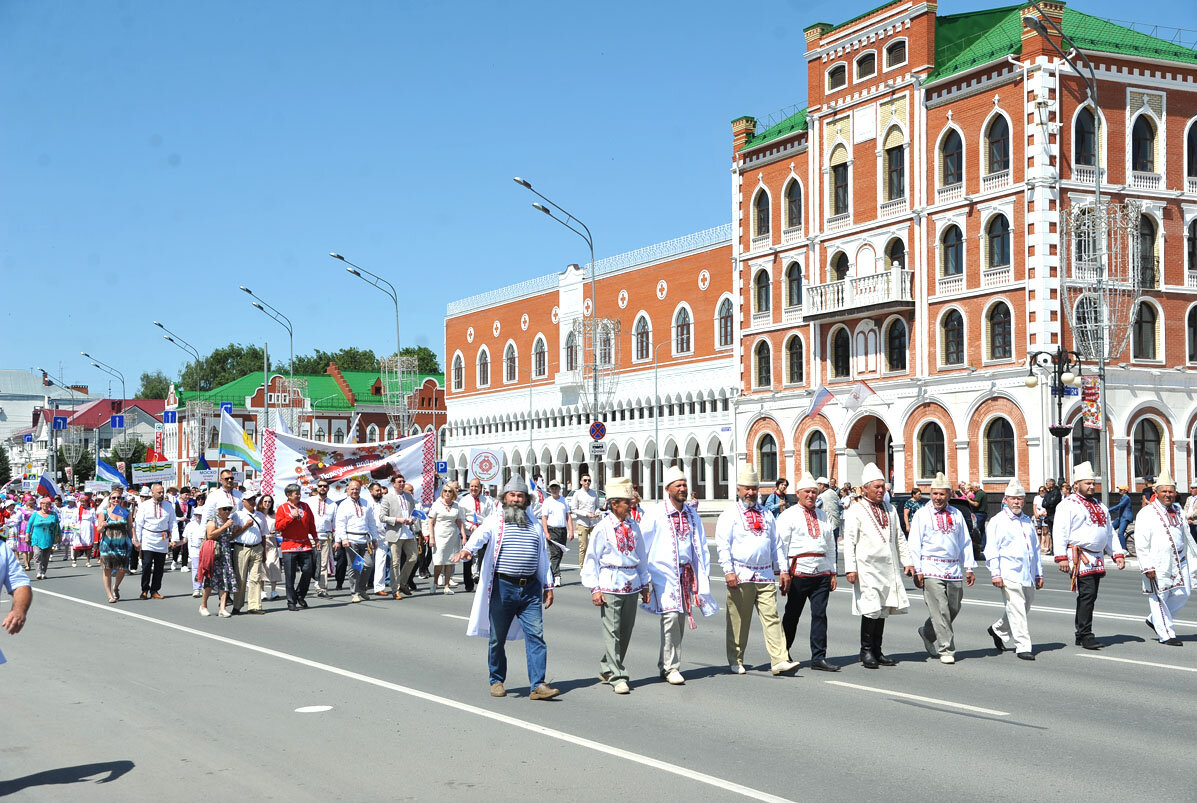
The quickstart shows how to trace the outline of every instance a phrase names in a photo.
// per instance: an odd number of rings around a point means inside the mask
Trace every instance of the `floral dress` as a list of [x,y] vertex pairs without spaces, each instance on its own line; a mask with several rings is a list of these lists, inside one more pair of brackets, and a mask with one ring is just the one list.
[[231,529],[226,529],[217,536],[214,556],[212,573],[204,580],[204,586],[209,589],[221,592],[236,593],[237,585],[233,554]]

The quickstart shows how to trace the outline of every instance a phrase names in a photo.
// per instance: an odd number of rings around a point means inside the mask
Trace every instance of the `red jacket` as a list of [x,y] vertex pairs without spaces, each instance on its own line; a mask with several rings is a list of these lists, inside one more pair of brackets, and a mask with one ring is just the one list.
[[314,521],[314,516],[309,506],[303,502],[299,503],[300,516],[293,515],[291,506],[289,502],[276,509],[275,517],[275,528],[280,538],[280,551],[285,552],[299,552],[312,550],[312,543],[317,541],[317,533]]

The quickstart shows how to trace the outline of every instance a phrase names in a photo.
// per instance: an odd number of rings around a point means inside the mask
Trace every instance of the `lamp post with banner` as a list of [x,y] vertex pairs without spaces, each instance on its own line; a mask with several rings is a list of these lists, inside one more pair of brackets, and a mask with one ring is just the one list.
[[1028,388],[1035,388],[1039,383],[1039,378],[1034,372],[1034,367],[1048,371],[1051,379],[1051,392],[1056,398],[1056,423],[1049,426],[1049,432],[1057,439],[1058,455],[1058,477],[1060,482],[1065,481],[1065,449],[1064,440],[1070,431],[1063,418],[1064,397],[1072,390],[1080,388],[1083,384],[1081,355],[1074,351],[1059,349],[1055,352],[1037,351],[1028,354],[1028,375],[1024,381]]

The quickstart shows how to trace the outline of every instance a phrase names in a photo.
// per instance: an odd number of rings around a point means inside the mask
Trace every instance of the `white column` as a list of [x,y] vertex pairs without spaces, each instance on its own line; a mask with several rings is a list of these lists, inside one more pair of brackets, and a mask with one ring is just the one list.
[[970,481],[970,448],[971,444],[968,439],[956,439],[954,443],[957,453],[957,476],[948,478],[953,484],[958,480]]
[[704,500],[713,500],[716,498],[714,494],[715,478],[715,457],[708,455],[701,458],[704,462],[705,473],[704,496]]
[[1115,488],[1121,484],[1126,484],[1133,491],[1137,490],[1134,486],[1134,476],[1128,476],[1128,472],[1134,470],[1130,466],[1129,458],[1131,441],[1129,437],[1113,437],[1113,453],[1110,458],[1111,481]]
[[893,460],[893,488],[895,493],[900,493],[908,491],[907,480],[905,476],[905,454],[904,449],[905,445],[903,442],[893,441],[892,444],[894,457]]
[[855,485],[859,484],[859,477],[848,477],[848,449],[845,447],[838,446],[834,448],[834,459],[829,467],[833,469],[832,476],[836,476],[841,487],[845,481]]

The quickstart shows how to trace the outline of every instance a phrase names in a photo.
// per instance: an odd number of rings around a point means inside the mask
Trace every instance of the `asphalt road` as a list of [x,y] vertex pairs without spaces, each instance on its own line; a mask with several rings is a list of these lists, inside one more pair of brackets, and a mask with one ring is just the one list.
[[[139,575],[126,579],[122,603],[106,605],[97,569],[75,569],[55,560],[46,581],[35,583],[35,603],[25,632],[0,642],[9,662],[0,668],[5,731],[0,756],[0,795],[16,800],[205,800],[234,793],[267,799],[619,799],[690,800],[790,799],[1127,799],[1193,800],[1197,795],[1191,764],[1197,738],[1191,719],[1197,695],[1197,603],[1181,612],[1183,648],[1160,646],[1144,626],[1145,607],[1136,571],[1112,572],[1101,588],[1095,630],[1110,646],[1093,654],[1072,646],[1072,596],[1064,576],[1047,567],[1048,588],[1039,593],[1030,623],[1039,659],[1033,663],[995,654],[984,628],[1000,615],[999,597],[983,568],[957,622],[957,665],[945,666],[928,659],[915,632],[926,610],[913,587],[911,615],[890,618],[885,647],[900,666],[867,671],[856,662],[859,627],[844,591],[832,596],[829,655],[844,671],[772,678],[758,627],[749,642],[749,675],[730,676],[724,658],[722,611],[688,634],[682,649],[687,685],[673,688],[657,678],[658,619],[641,612],[628,661],[634,693],[619,697],[595,679],[601,648],[598,615],[572,569],[546,618],[550,681],[564,692],[556,702],[529,702],[522,642],[509,649],[508,699],[488,697],[484,641],[463,635],[472,595],[427,596],[349,605],[347,592],[294,614],[275,601],[264,617],[200,618],[185,573],[167,573],[164,601],[136,601]],[[803,627],[793,657],[809,659]]]

